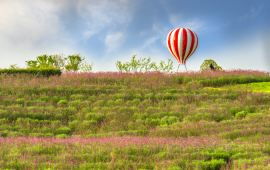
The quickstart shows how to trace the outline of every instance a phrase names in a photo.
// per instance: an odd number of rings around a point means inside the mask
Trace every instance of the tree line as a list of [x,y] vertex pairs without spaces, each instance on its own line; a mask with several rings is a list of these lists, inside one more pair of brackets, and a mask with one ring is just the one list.
[[[79,54],[75,54],[69,55],[65,57],[61,55],[50,55],[44,54],[37,57],[33,60],[26,61],[26,69],[58,69],[62,71],[75,72],[89,72],[93,70],[93,65],[88,63],[84,57]],[[150,57],[145,57],[139,58],[135,55],[133,55],[130,60],[125,62],[123,61],[117,61],[115,64],[118,71],[123,72],[152,72],[150,71],[159,72],[173,72],[174,68],[173,62],[170,58],[166,61],[161,61],[157,62],[153,61]],[[207,59],[201,64],[200,69],[202,71],[219,71],[223,69],[218,65],[215,61],[211,59]],[[18,69],[17,65],[11,65],[9,69]]]
[[27,68],[34,69],[44,69],[51,68],[63,70],[68,71],[80,71],[87,72],[92,70],[92,65],[86,62],[86,59],[78,54],[75,54],[64,57],[60,55],[41,55],[35,58],[37,59],[33,60],[26,61]]

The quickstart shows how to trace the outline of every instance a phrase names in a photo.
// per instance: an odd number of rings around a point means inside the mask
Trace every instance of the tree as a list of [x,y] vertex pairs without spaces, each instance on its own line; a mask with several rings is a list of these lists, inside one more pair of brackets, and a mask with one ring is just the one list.
[[79,70],[83,72],[88,72],[92,71],[92,65],[87,63],[87,61],[86,63],[84,59],[83,62],[82,61],[79,67],[81,68]]
[[88,72],[92,70],[92,65],[87,63],[85,60],[86,60],[86,59],[78,54],[73,54],[75,55],[70,55],[66,58],[66,62],[67,62],[65,66],[65,69],[68,71],[79,71]]
[[173,69],[173,61],[170,59],[168,59],[167,63],[164,61],[162,61],[159,63],[158,70],[164,72],[171,72]]
[[208,60],[203,60],[205,61],[201,64],[200,69],[202,71],[221,71],[222,69],[222,67],[218,65],[215,61],[211,59],[206,59]]
[[61,55],[52,55],[52,57],[54,61],[54,67],[59,69],[64,70],[65,68],[65,62],[66,64],[65,58]]
[[142,64],[141,59],[136,59],[136,55],[133,55],[130,62],[124,62],[126,63],[119,61],[117,61],[116,64],[117,69],[121,72],[137,72],[139,69],[142,70]]
[[121,61],[117,61],[116,64],[117,69],[121,72],[130,72],[130,71],[128,63],[122,63]]
[[26,61],[27,68],[35,69],[38,68],[38,62],[33,60],[29,60],[31,61]]
[[36,69],[53,68],[62,70],[73,71],[77,71],[88,72],[92,70],[92,65],[86,62],[84,57],[82,57],[79,55],[78,54],[70,55],[66,58],[65,58],[61,55],[48,55],[44,54],[37,57],[36,60],[34,60],[26,61],[27,68]]
[[151,58],[141,58],[137,59],[136,56],[137,55],[133,55],[130,61],[131,62],[125,62],[117,61],[116,64],[117,69],[121,72],[143,72],[154,71],[165,72],[169,72],[173,70],[173,64],[172,60],[169,59],[167,62],[163,61],[159,61],[161,62],[158,64],[152,61]]
[[80,55],[74,54],[76,55],[71,55],[66,58],[67,64],[65,65],[65,69],[68,71],[77,71],[79,70],[79,66],[81,63],[83,59],[82,58]]
[[60,63],[59,63],[61,60],[61,56],[55,55],[49,55],[43,54],[45,55],[41,55],[36,58],[36,60],[34,60],[26,61],[26,64],[28,68],[40,69],[49,68],[56,68],[61,69]]

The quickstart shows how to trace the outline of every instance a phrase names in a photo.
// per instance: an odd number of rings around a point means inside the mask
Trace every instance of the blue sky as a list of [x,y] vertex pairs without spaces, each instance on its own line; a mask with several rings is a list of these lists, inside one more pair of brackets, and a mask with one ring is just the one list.
[[269,47],[270,41],[270,1],[266,0],[177,0],[45,0],[0,0],[0,67],[7,67],[12,64],[24,65],[25,61],[31,59],[40,54],[66,54],[79,53],[87,58],[88,62],[93,63],[95,71],[115,71],[115,61],[120,60],[127,60],[134,54],[151,58],[156,61],[172,58],[166,48],[165,38],[169,30],[176,27],[189,27],[199,35],[199,46],[196,52],[187,63],[189,70],[197,70],[204,59],[211,58],[215,60],[226,69],[252,69],[270,71]]

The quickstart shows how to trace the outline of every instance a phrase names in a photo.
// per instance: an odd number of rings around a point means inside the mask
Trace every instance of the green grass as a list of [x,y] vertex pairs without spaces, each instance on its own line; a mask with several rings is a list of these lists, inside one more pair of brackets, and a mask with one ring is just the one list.
[[[75,168],[80,169],[163,169],[222,169],[226,168],[239,169],[264,169],[269,168],[268,163],[270,155],[268,142],[270,138],[270,86],[268,74],[255,72],[219,72],[215,73],[195,73],[166,75],[157,73],[145,74],[98,73],[82,74],[65,74],[54,77],[36,77],[23,75],[12,76],[0,75],[0,137],[0,165],[1,169],[34,169],[38,168],[65,169]],[[194,143],[206,138],[217,142],[206,146],[197,145],[162,145],[118,146],[114,143],[109,146],[101,144],[67,143],[36,143],[32,144],[22,143],[11,143],[1,142],[2,138],[7,139],[14,138],[15,142],[18,137],[30,137],[29,140],[41,137],[63,139],[70,139],[74,137],[90,138],[97,137],[117,137],[127,136],[155,137],[163,139],[194,139]]]
[[270,93],[270,82],[262,82],[258,83],[253,83],[242,85],[237,85],[233,88],[244,88],[251,91],[256,92]]
[[93,144],[86,144],[82,145],[76,144],[66,144],[42,143],[30,144],[28,143],[12,144],[5,143],[0,145],[0,168],[3,169],[83,169],[203,169],[207,170],[230,169],[265,169],[269,168],[268,162],[269,160],[269,145],[260,146],[252,144],[246,145],[248,144],[232,144],[224,146],[209,147],[199,148],[195,147],[181,148],[177,146],[169,145],[171,146],[139,146],[131,145],[123,147],[118,147],[113,145]]
[[42,69],[31,69],[29,68],[25,69],[19,68],[16,68],[12,69],[0,69],[0,75],[14,75],[12,76],[20,75],[18,76],[25,74],[23,75],[40,76],[46,76],[44,77],[54,76],[58,75],[58,76],[62,74],[62,71],[59,69],[52,68]]

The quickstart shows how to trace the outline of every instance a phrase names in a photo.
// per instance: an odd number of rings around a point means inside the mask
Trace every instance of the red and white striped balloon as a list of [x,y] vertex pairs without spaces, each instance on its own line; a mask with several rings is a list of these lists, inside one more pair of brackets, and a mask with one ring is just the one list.
[[186,64],[187,59],[194,53],[198,45],[198,38],[196,34],[194,32],[187,28],[178,28],[169,32],[168,36],[167,37],[167,46],[170,52],[176,59],[180,64]]

